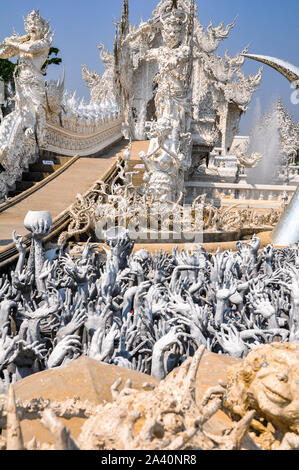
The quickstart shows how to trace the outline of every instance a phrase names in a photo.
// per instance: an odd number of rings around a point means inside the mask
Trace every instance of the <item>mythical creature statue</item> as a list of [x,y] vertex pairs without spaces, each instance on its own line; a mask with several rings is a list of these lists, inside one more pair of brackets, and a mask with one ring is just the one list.
[[87,86],[90,90],[90,104],[102,104],[107,103],[116,105],[116,98],[114,92],[114,84],[113,80],[114,68],[114,59],[113,54],[105,51],[104,47],[101,43],[98,47],[100,51],[100,57],[105,66],[105,70],[102,76],[95,71],[90,71],[84,63],[82,66],[82,76]]
[[239,180],[247,181],[247,176],[245,172],[245,168],[256,168],[265,155],[257,152],[253,152],[250,156],[248,153],[249,144],[247,141],[245,144],[243,143],[238,144],[234,149],[234,152],[237,159],[238,164],[238,168],[236,176],[236,181],[241,181]]
[[5,38],[0,45],[0,58],[4,59],[19,55],[19,61],[15,78],[16,95],[15,100],[16,104],[15,111],[9,114],[3,121],[0,128],[0,161],[6,172],[0,176],[0,193],[6,194],[9,186],[14,184],[15,180],[21,175],[23,169],[35,155],[39,148],[43,147],[46,142],[45,124],[46,102],[46,87],[41,68],[47,59],[52,40],[49,24],[40,16],[39,11],[35,10],[30,13],[24,21],[26,35],[22,36],[15,34],[9,38]]
[[243,417],[251,410],[255,410],[258,416],[265,419],[264,424],[255,420],[252,425],[259,432],[261,445],[268,444],[268,450],[273,446],[277,448],[278,444],[275,432],[266,428],[265,424],[272,423],[276,429],[283,433],[283,447],[289,446],[291,441],[297,441],[297,447],[299,443],[299,370],[298,366],[299,356],[299,345],[292,343],[272,343],[258,348],[251,352],[242,363],[230,368],[228,375],[226,391],[224,395],[224,405],[234,416]]
[[263,156],[262,154],[256,152],[249,156],[247,154],[248,143],[247,142],[245,146],[241,143],[235,147],[235,154],[238,160],[238,163],[242,166],[248,168],[255,168],[261,160],[262,160]]
[[[183,15],[192,12],[193,17],[185,31],[178,47],[171,46],[174,63],[167,66],[173,81],[170,85],[166,75],[164,81],[166,93],[163,100],[166,101],[183,76],[180,72],[187,73],[186,85],[190,86],[188,99],[184,107],[184,113],[190,114],[193,147],[192,166],[196,163],[196,152],[203,153],[203,146],[209,153],[218,142],[217,147],[222,147],[222,156],[230,150],[234,136],[238,134],[238,128],[241,116],[246,110],[261,80],[261,71],[256,75],[247,78],[239,72],[245,60],[242,54],[248,53],[248,47],[235,57],[230,57],[226,52],[224,59],[213,54],[222,40],[226,40],[235,24],[235,20],[226,26],[222,23],[215,27],[211,21],[206,29],[202,26],[196,13],[198,9],[192,0],[161,0],[153,12],[152,17],[138,26],[131,26],[129,20],[129,1],[125,0],[121,23],[117,27],[114,47],[115,59],[115,86],[120,99],[120,106],[126,125],[123,130],[126,137],[136,140],[145,140],[148,136],[149,122],[158,120],[160,104],[156,96],[163,87],[156,81],[163,76],[162,61],[166,64],[167,60],[165,41],[168,29],[164,27],[164,20],[175,12],[179,12]],[[189,61],[185,71],[182,60],[178,66],[178,55],[182,53],[183,44],[191,46],[189,50]],[[177,77],[171,69],[176,67]],[[190,108],[188,101],[193,104]],[[169,84],[171,91],[167,90]]]
[[153,198],[158,200],[165,199],[176,201],[183,189],[184,173],[189,167],[191,163],[191,138],[190,129],[192,117],[192,108],[188,78],[192,61],[192,38],[188,34],[188,24],[194,20],[194,10],[190,14],[173,8],[169,13],[160,18],[163,43],[161,47],[149,50],[145,55],[145,61],[158,63],[158,73],[156,77],[157,90],[155,100],[157,122],[152,125],[150,135],[151,139],[147,156],[143,153],[140,155],[145,164],[147,172],[145,178],[147,190],[151,192]]

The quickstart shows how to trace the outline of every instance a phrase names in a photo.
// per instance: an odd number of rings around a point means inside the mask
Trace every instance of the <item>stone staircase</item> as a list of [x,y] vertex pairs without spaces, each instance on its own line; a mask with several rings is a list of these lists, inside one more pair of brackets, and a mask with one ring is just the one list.
[[[42,150],[38,158],[35,163],[29,165],[28,170],[23,172],[22,179],[16,182],[14,190],[9,191],[8,196],[9,199],[19,195],[25,191],[26,191],[55,172],[74,157],[71,157],[58,155],[50,151]],[[133,146],[129,163],[129,172],[139,172],[135,176],[134,174],[132,180],[134,185],[139,188],[143,181],[143,177],[145,170],[144,166],[139,156],[139,152],[142,150],[147,151],[149,141],[142,141],[138,142],[133,142]]]
[[99,180],[109,184],[116,179],[118,171],[117,162],[117,156],[124,150],[126,145],[125,141],[120,141],[110,146],[95,157],[80,157],[76,154],[72,157],[62,157],[57,154],[41,154],[39,159],[32,165],[19,183],[19,189],[26,185],[28,189],[0,204],[0,271],[8,269],[18,258],[18,253],[12,238],[13,231],[24,238],[24,242],[29,250],[31,241],[28,231],[24,226],[24,220],[28,211],[49,211],[53,221],[52,232],[46,237],[46,241],[56,241],[61,232],[67,229],[70,219],[69,209],[74,202],[77,194],[86,195],[94,186],[95,182]]
[[25,171],[22,176],[22,180],[16,182],[15,189],[8,193],[8,197],[10,198],[14,197],[31,188],[36,184],[40,182],[56,171],[62,166],[69,161],[73,157],[59,156],[53,152],[45,151],[41,151],[39,157],[35,163],[29,165],[28,171]]

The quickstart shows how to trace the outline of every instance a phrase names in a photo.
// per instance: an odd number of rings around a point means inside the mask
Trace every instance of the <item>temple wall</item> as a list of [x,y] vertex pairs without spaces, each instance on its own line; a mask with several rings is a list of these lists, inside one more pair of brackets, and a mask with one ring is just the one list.
[[275,209],[280,207],[284,201],[286,196],[291,199],[296,190],[296,186],[276,185],[254,185],[243,183],[234,184],[232,183],[192,182],[186,182],[185,189],[186,189],[185,204],[192,204],[195,199],[200,195],[206,194],[206,201],[212,201],[217,206],[230,206],[237,203],[240,207],[248,207],[246,206],[261,208],[271,208]]
[[145,122],[156,116],[149,116],[148,113],[149,103],[154,96],[154,78],[158,70],[158,67],[156,63],[149,63],[145,61],[142,61],[137,70],[134,71],[133,79],[134,85],[134,93],[132,103],[132,109],[135,122],[136,122],[134,130],[136,140],[142,140],[146,139],[144,125],[145,127]]
[[72,156],[76,154],[83,156],[93,155],[102,150],[109,145],[114,143],[122,138],[121,127],[122,120],[120,118],[116,118],[109,121],[106,120],[95,127],[93,126],[85,126],[78,131],[72,130],[46,122],[48,143],[45,149],[54,152],[67,156]]

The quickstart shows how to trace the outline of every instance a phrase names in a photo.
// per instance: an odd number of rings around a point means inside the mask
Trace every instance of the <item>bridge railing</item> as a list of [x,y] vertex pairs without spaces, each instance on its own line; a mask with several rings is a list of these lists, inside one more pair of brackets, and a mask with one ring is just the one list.
[[[59,214],[53,221],[51,232],[44,238],[44,242],[49,242],[57,239],[60,233],[67,228],[71,220],[70,214],[71,206],[70,206]],[[2,248],[0,246],[0,272],[2,272],[12,265],[18,261],[19,254],[14,243],[11,243]],[[111,165],[101,178],[104,183],[109,184],[113,181],[119,171],[116,160],[113,160]],[[29,233],[23,237],[26,248],[27,254],[29,253],[31,242],[31,234]],[[92,187],[90,187],[83,196],[87,196],[92,189]]]

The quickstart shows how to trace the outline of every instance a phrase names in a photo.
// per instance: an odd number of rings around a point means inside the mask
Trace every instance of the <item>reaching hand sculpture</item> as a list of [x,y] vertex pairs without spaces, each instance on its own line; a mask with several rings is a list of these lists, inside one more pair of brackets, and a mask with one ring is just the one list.
[[13,234],[20,258],[10,276],[0,278],[0,334],[3,339],[0,349],[3,359],[0,377],[3,388],[12,381],[47,368],[59,367],[84,354],[98,360],[140,371],[162,379],[203,345],[210,351],[241,358],[262,344],[291,341],[299,343],[298,312],[299,298],[298,277],[298,246],[288,250],[276,250],[270,246],[259,252],[260,240],[256,235],[248,242],[238,242],[235,252],[224,251],[211,255],[200,246],[191,252],[174,250],[171,255],[161,252],[152,254],[144,249],[132,254],[133,243],[124,227],[106,232],[106,241],[110,249],[100,254],[89,242],[72,256],[65,246],[55,250],[55,258],[46,256],[42,241],[52,227],[49,213],[30,213],[26,219],[26,225],[33,235],[28,260],[23,239]]
[[277,319],[277,313],[274,302],[270,302],[268,295],[260,293],[256,295],[253,301],[253,303],[255,306],[255,312],[256,314],[260,314],[267,322],[268,328],[271,329],[279,328],[279,325]]
[[9,324],[7,323],[2,326],[1,332],[0,345],[0,367],[1,371],[11,362],[16,358],[17,352],[16,354],[17,349],[16,344],[18,339],[17,337],[13,338],[9,337],[8,332],[8,328]]
[[67,335],[56,345],[49,357],[47,363],[48,368],[52,368],[60,366],[65,360],[68,355],[72,357],[78,357],[78,353],[81,345],[80,338],[78,335]]
[[75,311],[74,315],[72,316],[71,321],[64,326],[60,326],[62,327],[57,331],[57,335],[56,336],[58,341],[62,340],[66,337],[75,334],[77,330],[79,330],[84,324],[88,317],[87,316],[83,309],[79,308],[79,309]]
[[[36,286],[39,293],[45,293],[46,290],[42,274],[45,261],[43,246],[43,238],[50,232],[52,224],[52,220],[49,212],[41,211],[33,212],[35,211],[29,211],[26,216],[24,222],[25,227],[32,233],[32,241],[29,259],[29,269],[33,272],[35,279]],[[17,240],[18,245],[20,244]]]
[[161,380],[166,377],[166,373],[164,363],[164,355],[167,350],[174,345],[179,343],[181,337],[187,336],[187,334],[181,331],[177,331],[177,328],[173,327],[168,333],[155,343],[153,350],[152,367],[152,374],[156,379]]
[[234,325],[230,326],[225,325],[221,324],[221,333],[216,332],[216,336],[217,340],[225,353],[229,354],[232,357],[240,358],[245,357],[248,351],[248,346],[244,342],[241,337],[240,333]]
[[119,334],[119,332],[116,324],[114,323],[112,327],[105,337],[105,329],[101,326],[96,330],[93,336],[90,347],[89,354],[90,357],[97,360],[103,361],[111,359],[114,352],[114,343],[116,338]]

